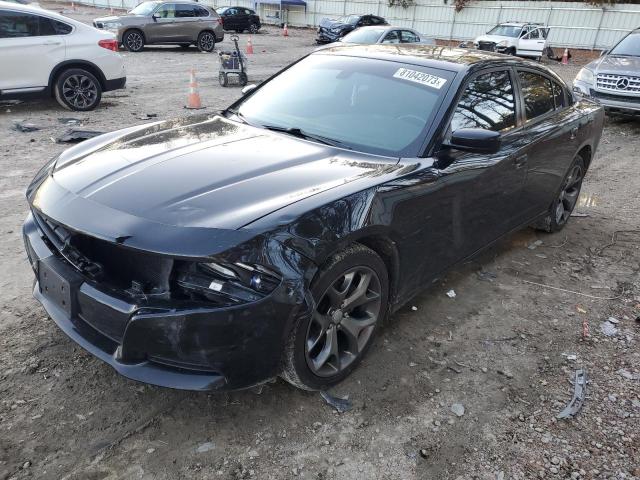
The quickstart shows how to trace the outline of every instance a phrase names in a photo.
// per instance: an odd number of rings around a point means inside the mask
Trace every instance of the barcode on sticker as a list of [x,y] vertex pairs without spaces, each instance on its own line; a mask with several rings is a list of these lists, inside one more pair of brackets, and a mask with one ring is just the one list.
[[404,68],[399,68],[393,76],[394,78],[398,78],[410,81],[431,87],[436,89],[440,89],[446,82],[448,80],[434,75],[421,72]]

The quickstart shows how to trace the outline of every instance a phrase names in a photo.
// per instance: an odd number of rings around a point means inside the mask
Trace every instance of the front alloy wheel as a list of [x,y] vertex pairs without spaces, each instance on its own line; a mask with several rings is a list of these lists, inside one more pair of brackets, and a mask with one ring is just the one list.
[[143,34],[136,30],[131,30],[124,35],[123,42],[124,46],[131,52],[139,52],[143,50],[145,44]]
[[383,321],[388,309],[388,276],[385,264],[375,252],[360,244],[354,244],[330,259],[319,271],[310,288],[314,299],[314,310],[308,317],[300,320],[292,332],[286,347],[282,377],[293,385],[306,390],[323,390],[345,379],[362,359],[372,342],[378,327]]

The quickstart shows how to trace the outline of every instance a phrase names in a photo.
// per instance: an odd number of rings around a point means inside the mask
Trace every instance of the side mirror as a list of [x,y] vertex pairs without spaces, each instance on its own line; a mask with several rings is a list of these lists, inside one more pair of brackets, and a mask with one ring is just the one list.
[[243,96],[246,95],[251,92],[257,88],[257,85],[255,84],[250,84],[242,88],[241,92]]
[[160,18],[159,15],[154,13],[152,16],[152,19],[155,21],[153,22],[157,22],[158,18]]
[[609,53],[609,50],[605,49],[606,50],[602,50],[600,56],[604,56]]
[[463,128],[453,132],[447,146],[454,149],[478,153],[489,154],[493,154],[499,151],[501,144],[501,133],[489,130],[473,128]]

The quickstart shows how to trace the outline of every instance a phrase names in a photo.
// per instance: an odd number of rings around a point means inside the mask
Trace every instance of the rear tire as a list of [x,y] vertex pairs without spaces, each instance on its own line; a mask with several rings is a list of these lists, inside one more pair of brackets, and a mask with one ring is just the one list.
[[54,88],[54,94],[56,99],[60,105],[69,110],[76,111],[89,111],[95,109],[101,101],[102,87],[97,78],[91,73],[83,69],[77,68],[73,68],[64,71],[59,75],[55,81]]
[[219,75],[219,82],[222,87],[226,87],[228,84],[228,78],[226,74],[222,72],[220,72]]
[[324,390],[342,381],[356,368],[370,347],[378,329],[385,319],[388,309],[388,274],[384,262],[373,250],[356,243],[329,259],[316,275],[310,289],[316,304],[313,314],[299,320],[292,330],[285,348],[282,378],[294,386],[306,390]]
[[215,48],[216,38],[214,33],[210,31],[204,31],[199,34],[197,42],[198,49],[202,52],[208,52],[206,53],[212,52]]
[[249,25],[249,32],[252,34],[257,34],[260,28],[257,24],[253,23]]
[[141,31],[133,29],[128,31],[123,35],[123,39],[122,43],[128,51],[135,53],[142,51],[145,45],[145,41],[144,36]]
[[246,86],[248,82],[248,77],[246,73],[242,72],[240,73],[239,74],[239,82],[242,87]]
[[566,225],[574,208],[577,203],[586,169],[584,160],[579,154],[572,163],[564,179],[559,193],[550,207],[547,215],[532,226],[537,230],[552,233],[562,230]]

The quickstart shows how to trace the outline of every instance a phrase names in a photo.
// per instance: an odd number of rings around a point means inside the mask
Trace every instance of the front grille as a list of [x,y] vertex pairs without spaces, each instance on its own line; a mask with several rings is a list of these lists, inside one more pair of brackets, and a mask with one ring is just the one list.
[[151,296],[164,298],[169,295],[169,282],[173,264],[172,259],[148,253],[130,249],[90,236],[74,232],[34,210],[33,215],[40,230],[51,247],[70,264],[87,278],[135,296],[147,297]]
[[636,97],[627,96],[623,95],[616,95],[599,92],[591,88],[591,96],[597,99],[614,101],[619,102],[624,102],[633,104],[640,105],[640,96]]
[[598,74],[596,84],[597,89],[625,93],[637,94],[640,95],[640,77],[638,76],[621,75],[613,74]]
[[495,42],[481,41],[479,42],[478,43],[478,50],[481,50],[494,52],[496,48],[496,44]]

